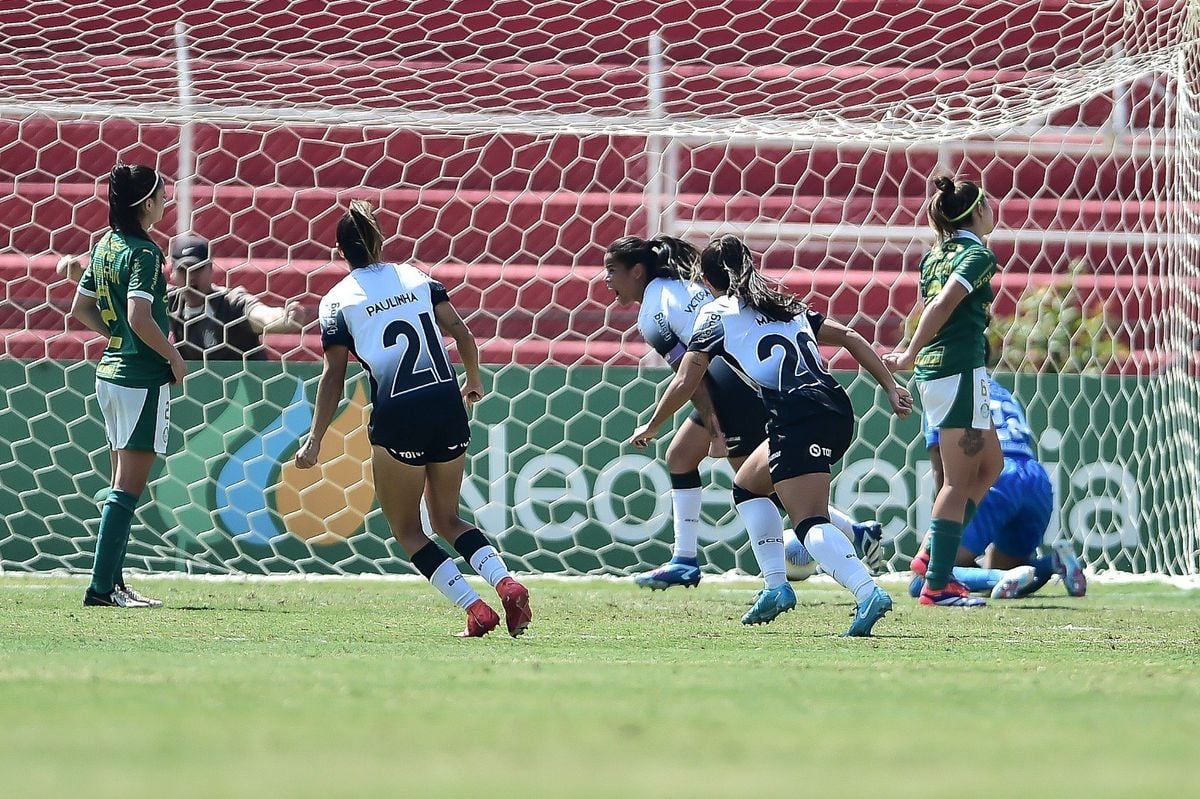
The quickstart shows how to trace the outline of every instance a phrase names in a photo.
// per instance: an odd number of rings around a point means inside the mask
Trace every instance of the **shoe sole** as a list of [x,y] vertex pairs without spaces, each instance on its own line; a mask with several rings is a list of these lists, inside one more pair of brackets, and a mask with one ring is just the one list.
[[956,603],[952,604],[944,604],[932,601],[924,601],[923,597],[917,601],[920,606],[931,607],[956,608],[973,609],[986,607],[986,602],[982,602],[967,604]]
[[114,602],[92,601],[85,597],[82,603],[84,607],[99,607],[114,608],[124,610],[135,610],[148,609],[152,606],[146,604],[130,605],[122,605]]
[[640,580],[635,578],[635,582],[638,586],[648,588],[653,591],[656,590],[665,590],[672,587],[676,587],[693,588],[698,586],[699,580],[692,582],[668,582],[655,579],[648,579]]
[[506,626],[511,637],[516,638],[524,634],[532,620],[532,613],[529,607],[529,596],[527,590],[514,596],[504,596],[501,600],[505,613]]

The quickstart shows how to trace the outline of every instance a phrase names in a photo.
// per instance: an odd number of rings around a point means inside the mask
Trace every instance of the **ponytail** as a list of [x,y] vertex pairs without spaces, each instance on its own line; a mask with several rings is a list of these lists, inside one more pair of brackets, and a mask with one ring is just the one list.
[[633,236],[627,236],[613,242],[607,249],[608,256],[620,263],[627,269],[639,264],[645,267],[648,282],[657,278],[662,278],[689,281],[694,280],[694,273],[699,260],[699,252],[695,247],[680,239],[668,236],[660,236],[648,240]]
[[772,287],[755,268],[752,255],[744,243],[735,236],[726,235],[711,241],[701,254],[700,265],[703,276],[715,289],[727,292],[772,321],[789,322],[805,310],[806,306],[795,296]]
[[152,168],[141,165],[128,165],[118,162],[110,172],[108,190],[109,214],[109,225],[116,232],[148,239],[149,237],[140,220],[139,210],[144,202],[154,196],[162,182],[161,176]]
[[363,200],[352,200],[347,211],[338,222],[336,234],[337,242],[347,262],[352,269],[380,262],[382,257],[383,236],[378,221],[370,204]]
[[947,239],[957,230],[972,223],[984,197],[984,192],[979,185],[971,181],[962,181],[956,184],[951,177],[940,175],[933,180],[936,191],[930,200],[928,206],[928,214],[930,223],[941,239]]

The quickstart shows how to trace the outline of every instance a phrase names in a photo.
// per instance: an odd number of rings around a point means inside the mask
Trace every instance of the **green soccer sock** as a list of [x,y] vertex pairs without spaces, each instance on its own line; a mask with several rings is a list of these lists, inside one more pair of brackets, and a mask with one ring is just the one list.
[[90,589],[94,594],[105,595],[114,589],[113,575],[118,573],[122,565],[122,558],[127,544],[134,512],[139,498],[127,492],[112,488],[102,510]]
[[132,518],[131,516],[130,533],[126,535],[125,543],[121,550],[119,558],[116,560],[113,572],[113,583],[114,587],[124,585],[123,574],[123,566],[125,561],[129,543],[131,536]]
[[927,585],[934,590],[942,590],[951,578],[953,569],[962,535],[963,524],[959,522],[940,518],[932,518],[929,530],[929,562],[926,579]]

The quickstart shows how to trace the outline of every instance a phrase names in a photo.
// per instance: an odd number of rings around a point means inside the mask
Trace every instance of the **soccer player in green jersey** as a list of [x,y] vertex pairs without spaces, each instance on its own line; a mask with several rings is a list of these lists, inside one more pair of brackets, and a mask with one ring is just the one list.
[[162,219],[166,205],[164,181],[156,171],[146,166],[119,164],[110,172],[108,194],[110,231],[96,244],[77,290],[71,316],[109,341],[97,366],[97,396],[113,458],[112,487],[102,508],[91,583],[85,593],[84,606],[157,607],[163,602],[145,597],[124,583],[122,571],[133,516],[157,456],[166,452],[169,424],[169,384],[182,382],[187,370],[184,361],[167,336],[169,325],[163,251],[150,237],[147,230]]
[[945,176],[934,179],[937,190],[928,204],[928,215],[940,240],[923,259],[920,266],[920,292],[925,305],[910,343],[883,358],[893,372],[913,368],[927,428],[938,430],[945,479],[934,504],[927,543],[913,563],[913,570],[927,578],[918,601],[924,605],[973,607],[985,604],[951,576],[964,527],[1003,468],[1003,455],[991,419],[985,358],[985,333],[994,296],[990,283],[996,269],[996,257],[983,241],[994,228],[994,213],[981,187],[970,181],[956,181]]

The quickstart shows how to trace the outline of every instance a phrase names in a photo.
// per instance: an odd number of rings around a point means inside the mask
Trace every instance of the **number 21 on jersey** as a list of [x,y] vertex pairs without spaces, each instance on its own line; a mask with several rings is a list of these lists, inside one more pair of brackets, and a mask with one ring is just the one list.
[[[446,356],[433,316],[428,313],[420,313],[417,318],[421,329],[404,319],[395,319],[384,328],[382,344],[385,348],[396,346],[403,338],[406,347],[396,371],[391,392],[393,397],[430,386],[454,380],[454,372]],[[427,351],[432,365],[417,369],[417,363],[422,351]]]

